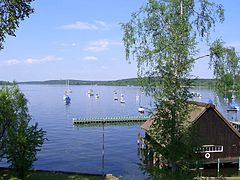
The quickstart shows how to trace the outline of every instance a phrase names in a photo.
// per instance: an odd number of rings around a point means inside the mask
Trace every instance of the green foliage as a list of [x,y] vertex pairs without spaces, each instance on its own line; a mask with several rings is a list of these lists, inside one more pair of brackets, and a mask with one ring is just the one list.
[[8,81],[0,81],[0,85],[8,85],[12,83]]
[[156,152],[162,155],[162,160],[170,167],[175,170],[177,169],[183,171],[188,170],[194,167],[195,163],[198,159],[193,152],[193,148],[198,146],[193,128],[191,122],[187,121],[189,111],[193,110],[189,102],[176,100],[175,102],[171,101],[167,101],[162,103],[158,109],[154,123],[151,127],[149,133],[153,135],[151,142],[154,148],[154,152]]
[[[110,81],[92,81],[74,80],[69,80],[69,84],[72,85],[91,85],[116,86],[146,86],[148,85],[147,78],[143,79],[145,78],[140,79],[138,78],[128,78],[130,79],[125,79]],[[39,84],[46,85],[44,84],[51,85],[60,84],[64,85],[66,84],[66,80],[49,80],[47,81],[36,81],[20,82],[17,83],[21,84]],[[193,79],[193,86],[214,86],[215,81],[213,80],[215,79]],[[3,84],[6,84],[6,82],[3,82]],[[0,83],[1,85],[1,81]],[[8,84],[10,84],[9,82]],[[147,84],[144,84],[145,83]]]
[[44,138],[46,132],[38,128],[38,124],[33,125],[29,125],[31,118],[30,114],[28,113],[27,100],[24,95],[16,84],[14,84],[9,87],[5,86],[0,90],[0,117],[1,125],[0,134],[2,134],[1,139],[1,150],[3,149],[2,153],[2,157],[6,157],[8,162],[10,163],[11,167],[15,169],[19,178],[24,178],[26,174],[27,170],[31,169],[33,162],[36,161],[36,154],[40,149],[45,139]]
[[213,79],[193,79],[193,84],[191,85],[195,86],[199,86],[210,87],[214,87],[215,85],[215,80]]
[[222,93],[229,90],[235,91],[240,89],[239,85],[238,87],[240,68],[240,58],[237,53],[234,47],[225,47],[223,41],[219,39],[218,39],[212,43],[210,49],[210,62],[209,66],[213,68],[215,79],[216,77],[216,87],[218,91]]
[[224,20],[224,12],[222,6],[211,2],[207,0],[201,0],[197,1],[191,0],[148,0],[146,4],[141,7],[140,10],[132,14],[131,19],[128,23],[122,24],[124,34],[123,38],[127,60],[130,60],[130,54],[136,59],[138,68],[138,76],[147,87],[144,88],[148,94],[153,96],[157,108],[157,112],[155,116],[155,121],[152,126],[150,133],[158,143],[158,151],[170,165],[175,170],[178,165],[184,167],[188,162],[184,160],[187,156],[191,157],[193,147],[188,145],[192,145],[189,141],[191,125],[187,120],[189,115],[190,109],[187,102],[191,96],[189,89],[192,84],[190,73],[195,61],[202,57],[197,57],[198,53],[197,44],[197,37],[209,42],[210,31],[214,28],[215,22]]
[[11,129],[9,133],[9,137],[7,143],[7,158],[9,163],[11,163],[11,167],[17,172],[17,176],[21,179],[25,177],[27,171],[32,168],[33,162],[37,160],[36,157],[37,152],[41,150],[40,148],[42,145],[44,141],[44,137],[45,133],[42,129],[38,129],[38,125],[37,124],[30,126],[28,126],[28,122],[23,121],[22,120],[17,128],[18,129]]
[[[105,180],[109,180],[109,178],[106,178],[100,175],[91,175],[76,173],[71,173],[67,172],[67,173],[62,172],[50,171],[30,171],[25,179],[26,180]],[[11,169],[0,169],[0,180],[8,180],[6,179],[13,180],[19,180]]]
[[0,153],[0,158],[1,158],[5,155],[6,151],[5,146],[6,148],[6,141],[8,137],[8,133],[10,128],[15,126],[17,122],[20,117],[19,112],[25,112],[26,110],[26,106],[22,106],[21,102],[23,97],[24,97],[17,86],[15,85],[14,85],[10,87],[4,86],[0,89],[0,147],[1,155]]
[[30,14],[33,13],[33,7],[32,9],[30,5],[34,0],[1,0],[0,3],[0,51],[3,47],[3,45],[6,35],[15,36],[15,31],[19,26],[20,21],[24,20],[27,16],[28,18]]

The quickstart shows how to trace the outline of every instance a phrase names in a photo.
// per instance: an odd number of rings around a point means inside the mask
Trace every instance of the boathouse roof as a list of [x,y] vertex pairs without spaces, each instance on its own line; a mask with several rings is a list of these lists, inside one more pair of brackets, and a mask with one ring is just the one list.
[[[190,106],[192,110],[189,115],[189,117],[188,121],[192,123],[196,123],[204,113],[210,109],[214,109],[212,110],[217,114],[219,118],[218,119],[224,123],[238,138],[240,138],[240,134],[220,112],[216,109],[215,105],[206,103],[191,101],[191,106]],[[149,131],[151,125],[153,124],[154,120],[154,115],[144,123],[141,127],[143,129],[147,132]]]

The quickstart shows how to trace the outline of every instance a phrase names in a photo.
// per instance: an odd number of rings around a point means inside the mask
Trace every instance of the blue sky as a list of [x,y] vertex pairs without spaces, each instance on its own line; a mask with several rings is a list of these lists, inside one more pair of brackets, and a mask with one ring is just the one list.
[[[32,4],[35,9],[35,13],[25,20],[20,23],[20,27],[16,32],[16,37],[7,37],[4,45],[4,49],[0,52],[0,80],[6,80],[10,81],[14,80],[21,81],[39,80],[60,79],[103,80],[112,80],[136,77],[137,71],[136,63],[133,60],[130,65],[126,62],[122,40],[122,33],[119,23],[128,21],[132,12],[137,10],[146,0],[37,0]],[[227,45],[236,47],[240,52],[240,13],[239,9],[240,5],[240,0],[232,0],[230,1],[222,0],[217,0],[225,6],[225,22],[217,25],[215,32],[212,33],[213,37],[222,37]],[[208,59],[198,60],[193,70],[193,75],[203,78],[212,78],[212,72],[208,68]],[[204,47],[202,47],[202,53],[205,54]]]

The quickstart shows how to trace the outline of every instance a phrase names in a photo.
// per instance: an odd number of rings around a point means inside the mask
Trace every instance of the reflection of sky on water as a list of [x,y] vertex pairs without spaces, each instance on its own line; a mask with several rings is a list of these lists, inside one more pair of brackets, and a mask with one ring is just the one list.
[[[120,116],[139,115],[138,108],[140,105],[150,109],[153,104],[150,97],[146,97],[141,91],[139,87],[90,86],[70,86],[72,91],[70,104],[65,105],[63,101],[63,94],[65,89],[65,85],[20,85],[21,88],[29,101],[29,110],[33,118],[33,122],[37,121],[42,128],[47,131],[47,137],[49,140],[44,145],[41,152],[38,155],[38,161],[34,164],[34,168],[39,169],[73,171],[84,173],[91,173],[102,174],[102,168],[103,126],[91,126],[87,127],[77,126],[73,127],[72,119],[78,117],[103,117]],[[104,142],[104,172],[113,174],[117,176],[121,175],[126,179],[145,179],[147,175],[144,175],[139,166],[142,162],[139,158],[139,154],[137,146],[137,135],[139,131],[143,137],[144,133],[141,129],[139,124],[126,125],[122,124],[117,126],[113,125],[105,125],[104,132],[105,137]],[[216,95],[212,90],[204,88],[200,88],[191,90],[202,94],[202,98],[194,98],[194,100],[202,102],[208,102],[210,98],[217,107],[228,119],[237,117],[238,113],[226,113],[229,105]],[[121,93],[124,93],[125,104],[122,104],[118,101],[114,101],[114,91],[116,91],[119,98]],[[87,92],[90,88],[100,96],[97,100],[94,96],[88,97]],[[146,110],[145,115],[148,115]]]

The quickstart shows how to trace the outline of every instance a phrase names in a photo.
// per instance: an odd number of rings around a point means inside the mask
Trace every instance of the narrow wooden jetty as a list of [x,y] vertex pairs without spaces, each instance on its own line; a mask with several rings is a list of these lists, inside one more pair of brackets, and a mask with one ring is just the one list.
[[125,123],[130,122],[143,122],[150,118],[150,116],[119,116],[115,117],[103,117],[87,118],[73,118],[73,124],[88,124],[92,123],[96,124],[101,123],[120,123],[127,122]]

